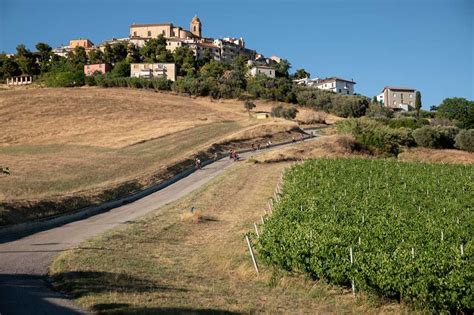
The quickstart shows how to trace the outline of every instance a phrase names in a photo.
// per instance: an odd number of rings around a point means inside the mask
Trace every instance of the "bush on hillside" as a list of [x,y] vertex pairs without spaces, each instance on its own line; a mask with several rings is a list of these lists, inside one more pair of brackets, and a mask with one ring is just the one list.
[[375,120],[362,117],[364,118],[348,119],[341,121],[336,124],[336,128],[339,133],[351,133],[360,144],[366,147],[374,153],[379,154],[386,154],[397,155],[400,151],[400,147],[407,146],[411,146],[415,145],[411,129],[405,128],[393,129]]
[[392,110],[386,107],[382,106],[378,104],[370,103],[367,109],[365,116],[376,119],[381,119],[383,120],[393,118],[394,114]]
[[97,75],[89,76],[85,78],[85,83],[89,86],[97,86],[106,88],[115,87],[141,88],[148,89],[153,89],[157,91],[163,91],[171,89],[171,81],[164,78],[150,79],[141,78],[125,77],[111,77],[107,75],[102,75],[101,74]]
[[316,110],[320,110],[331,113],[341,117],[359,117],[364,116],[369,106],[369,102],[367,98],[361,96],[349,95],[341,95],[334,92],[305,87],[296,87],[294,90],[296,102],[301,105],[309,106]]
[[413,117],[406,117],[404,118],[396,118],[392,119],[388,122],[388,126],[392,128],[400,128],[402,127],[414,129],[420,128],[425,125],[429,125],[429,121],[427,119],[423,118],[418,119]]
[[51,72],[44,76],[43,76],[42,80],[46,86],[51,87],[70,87],[83,86],[85,83],[85,79],[83,71],[65,71],[63,72]]
[[474,152],[474,129],[464,129],[459,131],[459,132],[455,138],[455,147],[465,151]]
[[454,148],[455,138],[459,131],[458,127],[443,127],[437,126],[433,127],[429,126],[424,126],[424,127],[417,129],[413,132],[413,136],[418,146],[430,148]]
[[298,111],[295,106],[284,106],[280,104],[279,105],[273,106],[271,110],[271,116],[276,117],[284,118],[289,120],[295,118]]

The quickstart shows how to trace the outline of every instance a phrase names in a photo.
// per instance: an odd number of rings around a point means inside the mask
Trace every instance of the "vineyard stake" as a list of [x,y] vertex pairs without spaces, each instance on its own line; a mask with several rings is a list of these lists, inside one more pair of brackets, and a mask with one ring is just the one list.
[[264,220],[263,216],[261,216],[261,221],[263,225],[265,223]]
[[444,239],[444,234],[442,230],[441,232],[441,241],[445,240]]
[[255,233],[256,231],[257,238],[259,238],[259,233],[258,228],[256,223],[254,223]]
[[350,258],[351,266],[353,263],[353,251],[351,246],[350,248]]
[[358,240],[358,244],[361,245],[361,239],[359,235]]
[[248,246],[249,250],[252,260],[254,266],[257,273],[257,274],[259,273],[259,269],[254,255],[253,251],[248,235],[245,236]]
[[412,257],[412,259],[414,259],[415,253],[414,247],[413,246],[411,251]]
[[464,251],[463,244],[460,245],[461,256],[464,256]]
[[352,293],[355,297],[355,285],[354,280],[351,280]]

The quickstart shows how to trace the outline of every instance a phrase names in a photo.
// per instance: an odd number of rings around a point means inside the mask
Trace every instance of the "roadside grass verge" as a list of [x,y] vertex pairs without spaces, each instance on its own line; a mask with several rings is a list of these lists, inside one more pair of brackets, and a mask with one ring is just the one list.
[[[244,239],[244,234],[253,230],[253,222],[259,221],[267,202],[286,163],[270,164],[258,164],[242,162],[225,172],[197,191],[175,202],[136,222],[132,222],[83,243],[75,249],[64,252],[55,260],[50,270],[50,275],[56,288],[72,295],[79,305],[89,310],[107,314],[120,313],[187,312],[202,313],[206,312],[275,313],[299,313],[303,314],[334,313],[400,313],[403,309],[400,305],[387,303],[361,295],[354,298],[347,290],[312,281],[297,274],[282,273],[263,266],[260,275],[255,274]],[[199,220],[187,219],[190,207],[195,207]]]

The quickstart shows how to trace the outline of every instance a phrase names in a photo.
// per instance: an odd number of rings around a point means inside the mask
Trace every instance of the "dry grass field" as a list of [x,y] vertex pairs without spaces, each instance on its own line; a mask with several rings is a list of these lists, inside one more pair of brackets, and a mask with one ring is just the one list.
[[221,150],[240,145],[248,146],[250,141],[264,141],[265,137],[272,136],[276,141],[290,136],[298,125],[279,119],[262,120],[250,119],[241,102],[236,100],[214,101],[207,98],[193,98],[133,89],[66,88],[62,89],[20,89],[0,91],[0,166],[9,166],[11,176],[0,176],[0,225],[24,221],[58,213],[110,199],[156,182],[179,171],[178,165],[185,167],[192,165],[191,157],[196,153],[205,154],[215,143],[223,143]]
[[[81,244],[78,248],[62,253],[53,263],[50,273],[57,288],[71,294],[79,305],[91,311],[107,314],[154,314],[158,313],[189,314],[220,313],[229,312],[237,314],[378,314],[407,312],[404,306],[359,294],[354,298],[347,288],[334,287],[296,275],[275,271],[270,267],[261,264],[261,273],[257,276],[253,268],[243,234],[253,231],[253,223],[259,221],[281,173],[288,163],[257,164],[245,162],[239,163],[197,191],[136,222],[128,224]],[[188,210],[192,205],[197,209],[194,215],[189,214]]]

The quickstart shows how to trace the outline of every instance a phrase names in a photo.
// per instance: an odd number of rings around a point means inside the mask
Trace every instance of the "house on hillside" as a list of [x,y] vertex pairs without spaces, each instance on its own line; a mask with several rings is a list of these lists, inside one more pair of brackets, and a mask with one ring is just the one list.
[[377,100],[384,106],[395,110],[399,110],[408,111],[414,108],[415,104],[415,97],[416,89],[405,87],[386,86],[378,96],[377,94]]
[[354,86],[357,82],[336,77],[329,77],[331,78],[319,79],[312,83],[313,87],[324,90],[329,90],[340,94],[349,95],[354,95]]
[[254,77],[258,75],[264,75],[271,78],[275,78],[275,69],[271,67],[266,66],[254,65],[251,69],[250,67],[249,74],[253,77]]
[[131,69],[131,77],[144,78],[150,79],[153,78],[165,78],[172,81],[176,81],[176,72],[174,63],[133,63],[130,65]]
[[357,83],[352,80],[348,80],[337,77],[331,77],[323,79],[317,78],[313,79],[307,78],[293,80],[294,83],[301,85],[315,88],[325,90],[333,91],[333,92],[345,95],[354,95],[354,85]]
[[84,72],[85,76],[90,76],[96,73],[104,74],[111,71],[112,70],[112,66],[110,64],[104,63],[100,63],[102,64],[90,64],[84,65]]

